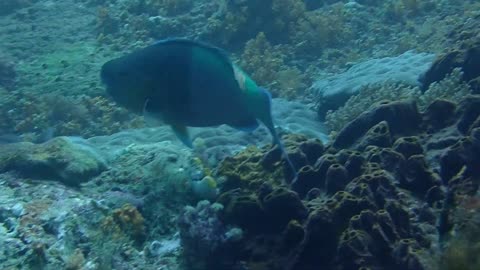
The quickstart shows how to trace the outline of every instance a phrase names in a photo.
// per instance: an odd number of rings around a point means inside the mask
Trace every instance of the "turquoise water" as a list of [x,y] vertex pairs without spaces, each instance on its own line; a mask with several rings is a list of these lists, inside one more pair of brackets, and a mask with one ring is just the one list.
[[[214,0],[0,0],[0,269],[308,270],[313,269],[478,269],[480,152],[480,5],[479,1],[439,0],[344,0]],[[188,41],[187,46],[166,41],[180,38]],[[110,60],[119,61],[107,71],[104,65]],[[157,44],[173,44],[169,50]],[[268,130],[270,118],[276,128]]]

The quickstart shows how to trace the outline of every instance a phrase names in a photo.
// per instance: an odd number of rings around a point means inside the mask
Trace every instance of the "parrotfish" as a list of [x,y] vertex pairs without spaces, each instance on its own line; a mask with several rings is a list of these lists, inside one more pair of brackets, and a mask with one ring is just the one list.
[[244,131],[254,131],[259,125],[258,121],[262,122],[270,132],[273,139],[273,145],[278,145],[288,165],[296,175],[296,170],[285,151],[274,126],[271,113],[271,96],[267,89],[258,86],[247,74],[234,64],[223,50],[210,45],[185,39],[166,39],[121,57],[109,61],[102,66],[101,73],[101,78],[109,95],[120,105],[147,118],[159,120],[166,124],[170,125],[177,137],[188,147],[193,147],[187,127],[209,127],[225,124]]

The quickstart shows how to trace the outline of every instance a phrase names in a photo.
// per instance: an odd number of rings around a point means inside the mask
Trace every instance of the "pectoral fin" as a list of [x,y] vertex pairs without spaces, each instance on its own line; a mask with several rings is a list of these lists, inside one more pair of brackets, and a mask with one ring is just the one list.
[[186,126],[178,124],[172,124],[171,127],[176,136],[182,141],[182,143],[189,147],[189,148],[193,148],[193,145],[191,140]]
[[151,111],[153,110],[149,110],[150,101],[148,98],[145,102],[143,110],[143,117],[145,122],[148,127],[151,127],[160,126],[164,124],[163,120],[162,122],[162,117],[160,113],[156,113]]

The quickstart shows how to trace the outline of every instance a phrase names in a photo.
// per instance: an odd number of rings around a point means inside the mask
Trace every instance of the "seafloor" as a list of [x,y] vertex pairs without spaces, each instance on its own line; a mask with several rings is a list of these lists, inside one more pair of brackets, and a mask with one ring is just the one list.
[[[471,0],[242,0],[0,0],[0,269],[72,269],[253,270],[365,270],[480,269],[480,72],[480,1]],[[270,89],[273,96],[273,117],[291,160],[300,171],[294,183],[278,147],[271,149],[269,133],[263,128],[247,134],[224,126],[193,130],[194,150],[184,147],[167,127],[146,127],[142,118],[123,109],[108,98],[98,76],[100,68],[108,60],[165,38],[183,37],[213,44],[224,49],[257,83]]]

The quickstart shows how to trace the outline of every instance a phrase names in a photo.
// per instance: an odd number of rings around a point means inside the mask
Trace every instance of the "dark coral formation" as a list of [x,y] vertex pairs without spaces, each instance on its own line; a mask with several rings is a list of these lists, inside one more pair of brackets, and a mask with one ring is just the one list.
[[[226,207],[219,212],[222,223],[240,227],[244,232],[242,247],[236,250],[228,267],[212,264],[209,269],[233,269],[241,264],[254,269],[285,269],[290,270],[325,269],[429,269],[428,258],[453,227],[451,209],[456,203],[458,196],[473,195],[477,190],[480,177],[480,135],[478,102],[480,96],[469,96],[458,106],[446,101],[436,101],[424,112],[419,111],[414,102],[393,102],[383,103],[363,114],[343,129],[332,144],[324,146],[317,142],[297,137],[286,137],[289,154],[298,166],[302,166],[296,181],[287,185],[281,179],[286,176],[281,156],[276,149],[252,149],[235,157],[226,159],[220,167],[219,174],[225,176],[218,202]],[[441,121],[437,115],[439,111],[453,112],[452,116]]]
[[461,68],[463,72],[462,79],[469,84],[476,93],[480,93],[479,83],[480,77],[480,41],[475,43],[465,45],[465,47],[458,49],[452,49],[448,52],[443,54],[438,57],[429,70],[422,79],[422,85],[424,92],[433,83],[442,80],[456,68]]

